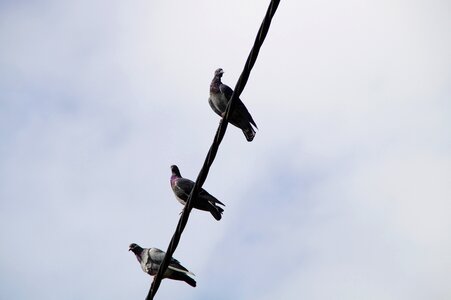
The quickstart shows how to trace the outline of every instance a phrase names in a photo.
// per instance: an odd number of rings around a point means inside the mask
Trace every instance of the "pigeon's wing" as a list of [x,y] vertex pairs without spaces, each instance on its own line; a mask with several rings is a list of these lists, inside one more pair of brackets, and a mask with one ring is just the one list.
[[181,199],[186,200],[187,200],[192,189],[194,185],[194,181],[193,183],[191,180],[183,178],[178,178],[175,185],[174,184],[173,190],[176,196]]
[[[158,264],[159,266],[162,262],[166,253],[163,251],[157,248],[153,248],[149,249],[149,257],[152,262]],[[189,271],[184,267],[183,267],[177,259],[171,258],[168,268],[172,269],[172,270],[190,274],[194,275],[193,273]]]
[[199,193],[199,198],[201,198],[210,202],[218,204],[225,206],[224,204],[213,196],[203,189],[201,189],[201,191]]
[[149,251],[149,256],[148,256],[151,261],[152,262],[159,265],[162,262],[165,255],[165,252],[157,248],[150,248]]
[[[256,124],[243,102],[239,99],[238,98],[235,104],[234,113],[235,114],[237,114],[237,119],[240,120],[247,120],[257,128],[258,128]],[[226,97],[228,101],[232,98],[233,90],[228,86],[224,84],[220,84],[219,88],[221,93],[223,93]]]
[[[185,201],[187,201],[190,193],[193,188],[195,183],[192,181],[188,179],[184,178],[178,178],[175,185],[174,184],[173,190],[175,194],[178,198],[182,199]],[[224,204],[213,196],[203,189],[201,189],[199,193],[199,200],[207,200],[205,201],[216,203],[225,206]]]
[[189,274],[194,275],[194,274],[181,265],[179,261],[173,258],[171,258],[171,261],[168,267],[169,269],[180,272]]
[[232,96],[233,92],[233,91],[230,87],[226,85],[221,83],[219,86],[219,89],[222,94],[224,94],[228,101],[229,101]]
[[247,109],[243,102],[239,99],[238,99],[235,105],[235,111],[240,115],[240,119],[245,120],[247,120],[253,125],[257,128],[258,128],[255,122],[250,114]]
[[213,111],[220,116],[222,116],[222,112],[215,106],[211,98],[210,99],[209,97],[208,102]]

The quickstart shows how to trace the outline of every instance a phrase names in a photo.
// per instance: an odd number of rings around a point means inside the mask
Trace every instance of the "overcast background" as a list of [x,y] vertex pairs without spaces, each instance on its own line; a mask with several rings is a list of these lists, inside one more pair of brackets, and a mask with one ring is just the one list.
[[[247,143],[241,131],[230,125],[204,187],[227,205],[221,222],[216,221],[207,213],[194,210],[174,256],[196,275],[198,286],[193,289],[183,282],[163,281],[157,299],[451,299],[451,5],[449,1],[352,0],[282,1],[242,97],[260,129],[252,143]],[[196,179],[219,122],[207,103],[210,82],[217,67],[225,69],[223,81],[234,87],[249,52],[269,1],[46,1],[0,1],[0,299],[144,299],[151,282],[127,247],[131,242],[166,249],[183,207],[175,200],[169,185],[170,165],[177,164],[185,177]]]

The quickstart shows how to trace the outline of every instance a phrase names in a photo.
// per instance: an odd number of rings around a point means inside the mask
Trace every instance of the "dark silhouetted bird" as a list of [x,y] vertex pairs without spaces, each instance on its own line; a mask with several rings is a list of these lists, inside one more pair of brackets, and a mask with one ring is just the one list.
[[[193,188],[195,183],[188,179],[181,177],[180,171],[176,165],[171,166],[172,175],[170,179],[170,183],[173,191],[177,199],[181,204],[185,205],[191,192]],[[224,209],[217,205],[225,205],[202,188],[195,202],[193,207],[200,210],[208,211],[212,214],[215,219],[219,221],[221,219]]]
[[[155,276],[158,272],[160,265],[162,262],[166,252],[156,248],[143,248],[133,242],[129,247],[129,251],[132,251],[135,255],[140,264],[143,271],[151,276]],[[184,281],[193,287],[196,287],[196,281],[187,274],[195,275],[194,274],[181,265],[177,259],[171,258],[169,265],[165,272],[163,277],[172,279],[177,280]]]
[[[222,117],[225,116],[226,107],[234,91],[228,86],[221,82],[221,78],[224,72],[221,68],[220,68],[215,71],[213,79],[210,86],[210,96],[208,102],[215,113]],[[258,128],[252,117],[245,106],[239,98],[235,101],[234,107],[229,116],[229,122],[242,130],[248,142],[252,141],[256,133],[252,125],[258,129]]]

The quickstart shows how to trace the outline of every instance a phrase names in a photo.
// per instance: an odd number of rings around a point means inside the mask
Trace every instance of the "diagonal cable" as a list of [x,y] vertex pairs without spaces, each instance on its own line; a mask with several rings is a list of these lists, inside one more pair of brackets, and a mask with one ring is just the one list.
[[234,91],[226,109],[226,113],[223,119],[221,120],[212,144],[193,188],[190,194],[179,221],[175,232],[170,242],[164,258],[159,268],[157,275],[155,276],[148,294],[145,300],[152,300],[157,292],[164,274],[180,240],[183,231],[187,223],[190,214],[199,192],[207,177],[210,168],[216,156],[220,144],[225,134],[228,125],[229,113],[233,110],[234,104],[241,94],[248,80],[251,71],[256,61],[257,57],[268,31],[273,17],[281,0],[272,0],[268,8],[265,16],[259,30],[242,72],[235,87]]

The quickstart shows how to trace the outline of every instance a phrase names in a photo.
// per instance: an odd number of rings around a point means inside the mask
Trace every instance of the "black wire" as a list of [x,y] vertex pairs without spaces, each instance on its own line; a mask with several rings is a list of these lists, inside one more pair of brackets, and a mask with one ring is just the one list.
[[241,94],[248,80],[251,70],[255,63],[259,52],[269,29],[273,17],[281,0],[272,0],[269,6],[256,38],[241,75],[235,87],[234,91],[226,109],[226,113],[223,119],[221,120],[212,144],[193,188],[190,194],[179,221],[175,232],[170,242],[164,258],[159,268],[157,275],[155,276],[148,294],[145,300],[152,300],[157,292],[164,274],[180,240],[183,231],[187,223],[189,216],[199,192],[207,177],[210,168],[216,156],[220,144],[225,134],[228,124],[229,115],[233,108],[234,104]]

